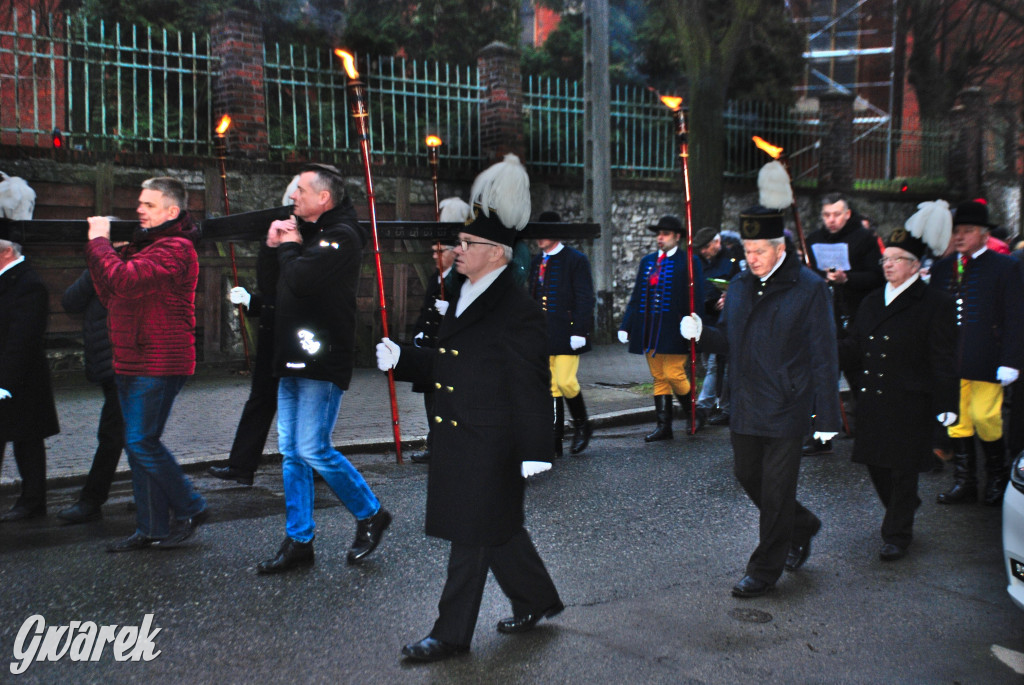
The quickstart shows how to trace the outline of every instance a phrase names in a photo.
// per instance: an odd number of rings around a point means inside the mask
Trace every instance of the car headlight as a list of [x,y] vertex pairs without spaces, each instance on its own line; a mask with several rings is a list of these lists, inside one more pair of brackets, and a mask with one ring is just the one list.
[[1014,487],[1019,491],[1024,493],[1024,452],[1022,452],[1013,462],[1011,469],[1011,481]]

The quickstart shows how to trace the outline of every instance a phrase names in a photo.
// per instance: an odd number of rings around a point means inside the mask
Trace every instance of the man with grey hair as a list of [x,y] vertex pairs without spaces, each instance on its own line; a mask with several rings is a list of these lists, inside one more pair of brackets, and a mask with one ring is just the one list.
[[22,481],[21,495],[11,509],[0,516],[0,523],[44,516],[46,512],[46,456],[44,439],[59,432],[59,428],[44,345],[48,311],[48,295],[44,283],[25,260],[19,244],[11,241],[6,226],[0,221],[0,461],[8,442],[12,442],[14,455]]

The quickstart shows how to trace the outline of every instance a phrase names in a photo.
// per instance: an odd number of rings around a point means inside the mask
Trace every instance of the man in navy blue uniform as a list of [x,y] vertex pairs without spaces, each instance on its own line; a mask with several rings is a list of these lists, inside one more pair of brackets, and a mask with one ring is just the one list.
[[952,293],[956,301],[959,336],[956,359],[960,388],[959,422],[947,429],[954,448],[954,482],[950,490],[938,495],[938,503],[953,504],[978,501],[974,435],[980,440],[986,459],[985,503],[994,506],[1000,504],[1009,474],[1001,416],[1003,387],[1016,381],[1024,360],[1024,281],[1019,261],[986,248],[990,227],[986,203],[977,200],[961,203],[954,213],[952,242],[955,252],[932,266],[931,285]]
[[[539,303],[544,311],[547,325],[549,361],[551,374],[551,393],[554,399],[554,434],[555,456],[561,456],[564,427],[564,405],[568,405],[573,420],[574,432],[570,453],[576,455],[587,447],[591,434],[591,427],[577,375],[580,355],[590,350],[590,338],[593,328],[593,313],[595,302],[592,277],[589,261],[583,253],[554,239],[545,238],[535,241],[541,252],[532,259],[528,284],[531,296]],[[554,212],[543,212],[537,219],[541,222],[561,222],[560,216]]]
[[[618,333],[620,342],[629,344],[629,353],[645,355],[654,381],[654,398],[657,422],[655,430],[643,438],[647,442],[672,439],[672,396],[674,392],[684,407],[689,405],[683,398],[690,392],[691,385],[686,370],[690,344],[679,333],[679,321],[690,312],[689,281],[685,247],[681,249],[679,245],[684,228],[679,218],[668,214],[648,228],[657,234],[658,251],[647,255],[640,262],[634,287]],[[694,256],[691,264],[694,287],[693,302],[697,307],[704,302],[704,277],[698,256]],[[697,431],[702,423],[702,412],[698,411]]]

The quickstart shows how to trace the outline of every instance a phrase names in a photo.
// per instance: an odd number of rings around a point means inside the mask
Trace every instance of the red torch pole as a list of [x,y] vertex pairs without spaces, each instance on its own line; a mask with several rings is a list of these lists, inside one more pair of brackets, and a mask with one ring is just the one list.
[[[425,142],[428,147],[428,162],[431,172],[433,190],[435,214],[435,221],[440,221],[439,193],[438,192],[438,176],[439,148],[442,143],[441,137],[430,135],[426,138]],[[444,285],[441,250],[442,245],[440,239],[436,244],[435,257],[440,281],[439,290],[439,296],[441,300],[445,300]]]
[[[695,281],[693,269],[693,249],[692,204],[688,168],[688,132],[685,111],[682,107],[682,97],[662,96],[661,101],[673,111],[677,142],[679,146],[685,202],[687,243],[686,251],[689,292],[689,311],[692,316],[695,312],[694,293]],[[694,435],[697,429],[696,410],[697,397],[696,388],[696,339],[690,339],[689,375],[690,381],[690,435]]]
[[[368,115],[365,84],[359,80],[359,74],[355,67],[353,55],[337,49],[335,53],[343,60],[349,80],[347,87],[350,97],[351,109],[359,140],[366,181],[369,213],[372,231],[379,302],[383,337],[389,337],[385,292],[382,272],[375,204],[370,162]],[[396,463],[403,464],[400,426],[393,370],[387,372],[394,440],[396,452]]]
[[[226,174],[226,134],[231,122],[231,117],[225,113],[216,128],[215,148],[219,161],[225,215],[231,215]],[[244,307],[240,303],[237,308],[240,325],[240,330],[243,346],[246,368],[251,371],[251,360]],[[234,288],[239,286],[237,263],[233,241],[229,243],[229,253],[232,270]]]

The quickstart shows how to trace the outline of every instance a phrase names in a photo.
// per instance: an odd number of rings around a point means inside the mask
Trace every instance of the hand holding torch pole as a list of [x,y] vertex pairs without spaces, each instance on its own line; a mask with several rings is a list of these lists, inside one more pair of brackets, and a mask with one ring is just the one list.
[[[688,133],[685,109],[682,108],[682,98],[675,96],[660,96],[662,103],[672,109],[681,164],[685,203],[687,243],[686,247],[687,261],[689,304],[689,311],[692,316],[695,312],[694,294],[695,282],[693,264],[692,202],[688,169]],[[697,429],[696,356],[696,340],[690,339],[689,375],[690,381],[690,435],[694,435]]]
[[[228,188],[226,176],[226,135],[231,123],[231,117],[225,113],[221,118],[215,130],[216,134],[214,145],[219,161],[225,215],[231,215],[228,193]],[[238,304],[237,309],[240,325],[240,331],[242,339],[246,368],[251,371],[251,362],[245,314],[243,305]],[[237,262],[233,242],[228,242],[234,288],[239,286]]]
[[[349,80],[347,85],[352,115],[359,141],[365,172],[369,213],[372,231],[382,331],[384,337],[389,337],[385,292],[382,272],[375,204],[370,162],[368,112],[366,100],[366,84],[360,80],[353,55],[338,48],[334,53],[342,59]],[[394,440],[396,452],[396,463],[403,464],[401,441],[401,436],[393,370],[387,372]]]
[[[443,144],[440,137],[433,135],[428,135],[425,140],[428,150],[428,162],[431,172],[433,191],[435,214],[435,221],[440,221],[440,208],[439,203],[438,180],[439,147]],[[439,296],[441,300],[445,300],[443,271],[441,250],[442,245],[439,239],[434,252],[440,281]]]

